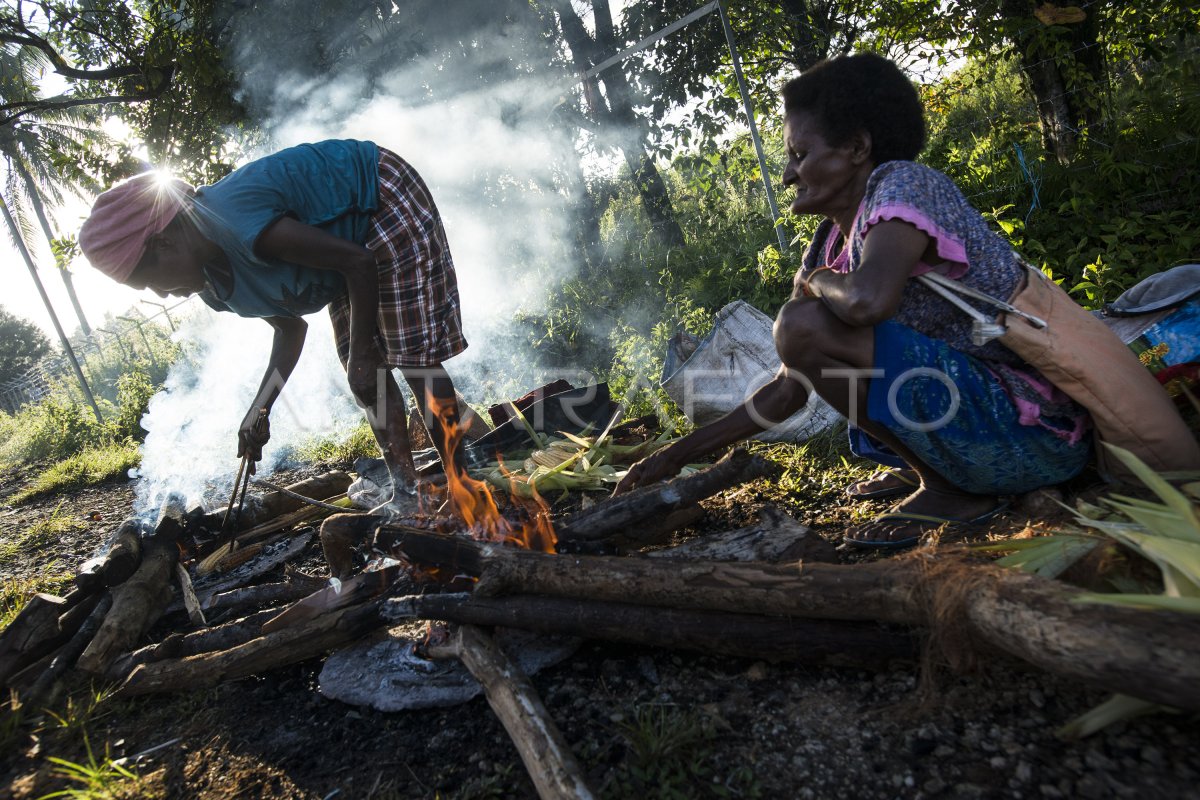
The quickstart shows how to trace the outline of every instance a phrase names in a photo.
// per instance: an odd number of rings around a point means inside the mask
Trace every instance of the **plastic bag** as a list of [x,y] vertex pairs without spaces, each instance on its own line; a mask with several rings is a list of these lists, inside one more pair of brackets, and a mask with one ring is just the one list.
[[[755,391],[775,376],[780,364],[772,333],[772,318],[740,299],[727,305],[717,314],[712,331],[698,345],[692,336],[675,336],[668,347],[661,382],[662,387],[693,424],[702,425],[712,422],[739,406]],[[793,442],[804,441],[834,426],[842,419],[841,415],[815,393],[811,393],[807,404],[793,416],[752,438],[764,441]]]

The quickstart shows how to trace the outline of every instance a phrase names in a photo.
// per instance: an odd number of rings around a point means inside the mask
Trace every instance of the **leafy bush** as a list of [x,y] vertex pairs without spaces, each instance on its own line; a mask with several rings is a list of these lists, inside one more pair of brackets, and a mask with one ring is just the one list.
[[29,406],[6,420],[3,427],[8,436],[0,447],[0,462],[14,464],[64,458],[103,441],[110,436],[108,427],[97,422],[90,408],[52,396],[36,405]]

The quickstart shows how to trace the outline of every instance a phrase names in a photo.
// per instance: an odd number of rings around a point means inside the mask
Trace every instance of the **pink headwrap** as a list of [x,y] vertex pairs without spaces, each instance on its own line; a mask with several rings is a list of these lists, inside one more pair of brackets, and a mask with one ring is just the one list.
[[164,179],[159,172],[145,172],[115,185],[98,196],[90,214],[79,231],[78,243],[91,265],[119,282],[124,282],[134,270],[145,251],[148,238],[164,229],[184,206],[196,190],[189,183],[177,178]]

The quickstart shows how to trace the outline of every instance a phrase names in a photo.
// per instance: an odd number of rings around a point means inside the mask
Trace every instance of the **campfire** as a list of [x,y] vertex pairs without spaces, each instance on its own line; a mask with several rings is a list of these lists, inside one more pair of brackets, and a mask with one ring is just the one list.
[[[449,455],[469,444],[492,462],[470,471],[450,455],[438,478],[425,480],[412,515],[366,513],[349,508],[350,474],[334,471],[287,486],[269,485],[223,530],[229,508],[189,508],[169,496],[155,519],[129,518],[120,525],[100,553],[79,567],[73,589],[62,597],[38,594],[0,635],[0,681],[26,705],[48,704],[72,671],[118,683],[122,695],[182,691],[257,674],[291,663],[324,657],[320,690],[331,697],[387,710],[461,702],[482,691],[509,733],[542,797],[588,797],[584,776],[526,675],[569,656],[584,638],[764,659],[880,666],[919,655],[916,631],[933,630],[941,659],[961,666],[978,646],[1005,651],[1057,673],[1176,707],[1200,710],[1200,631],[1194,618],[1149,618],[1137,610],[1075,603],[1070,587],[951,554],[925,555],[853,565],[838,565],[830,545],[787,516],[767,509],[752,527],[698,537],[669,548],[672,532],[697,520],[700,501],[776,470],[762,458],[737,449],[709,467],[620,496],[553,506],[541,488],[603,485],[627,463],[662,443],[646,419],[619,424],[620,410],[606,396],[574,422],[514,405],[505,422],[473,441],[438,407]],[[327,571],[296,566],[318,543]],[[434,622],[445,635],[427,641],[423,630]]]

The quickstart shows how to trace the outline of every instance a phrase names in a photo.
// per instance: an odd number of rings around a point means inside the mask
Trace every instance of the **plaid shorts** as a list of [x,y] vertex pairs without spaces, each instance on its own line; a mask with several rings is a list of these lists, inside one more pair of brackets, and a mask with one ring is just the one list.
[[[453,262],[439,213],[423,180],[407,162],[388,150],[379,147],[379,208],[371,219],[371,229],[366,246],[376,253],[379,261],[379,303],[375,341],[387,364],[394,367],[431,367],[463,351],[468,345],[462,333],[459,297]],[[347,295],[329,304],[338,355],[344,365],[348,362],[350,339],[350,304]]]

